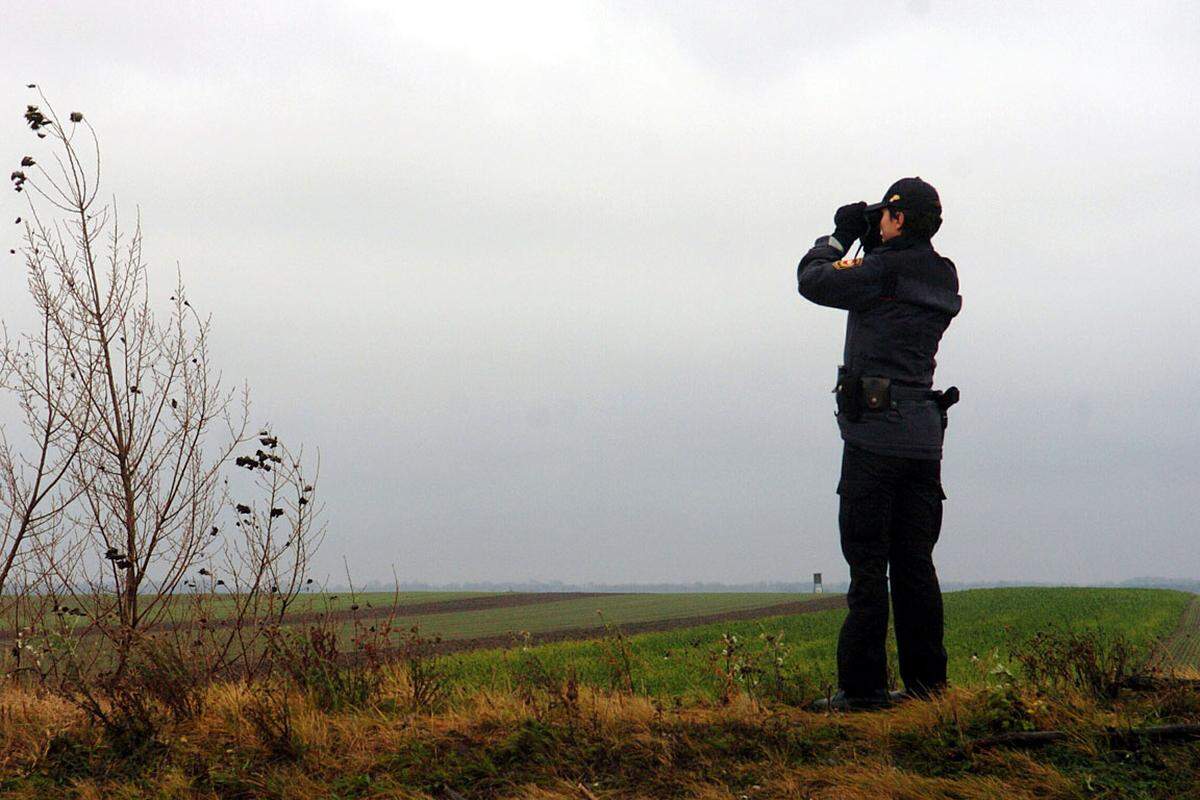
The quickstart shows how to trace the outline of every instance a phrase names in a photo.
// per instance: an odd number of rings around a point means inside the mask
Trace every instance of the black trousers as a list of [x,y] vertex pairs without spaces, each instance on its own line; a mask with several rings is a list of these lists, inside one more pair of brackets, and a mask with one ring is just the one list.
[[940,479],[940,461],[879,455],[846,442],[839,485],[841,548],[850,568],[849,613],[840,632],[837,653],[839,685],[848,696],[867,696],[887,688],[886,638],[889,614],[889,574],[900,675],[906,689],[919,695],[938,691],[945,685],[947,656],[943,643],[943,602],[931,553],[941,531],[943,494]]

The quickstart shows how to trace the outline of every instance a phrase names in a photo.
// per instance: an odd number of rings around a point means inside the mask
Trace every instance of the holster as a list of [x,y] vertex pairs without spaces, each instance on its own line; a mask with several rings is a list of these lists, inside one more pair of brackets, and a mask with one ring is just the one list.
[[852,375],[844,365],[839,365],[837,371],[837,379],[834,391],[838,415],[851,422],[857,422],[861,417],[861,386],[858,376]]
[[940,411],[942,428],[944,431],[948,426],[948,409],[960,400],[960,392],[957,386],[952,386],[947,389],[939,393],[936,399],[936,403]]

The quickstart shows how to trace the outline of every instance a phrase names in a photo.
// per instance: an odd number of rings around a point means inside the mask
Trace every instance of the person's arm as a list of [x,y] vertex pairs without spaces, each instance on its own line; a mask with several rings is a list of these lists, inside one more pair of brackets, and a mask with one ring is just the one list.
[[797,272],[799,293],[807,299],[820,305],[851,310],[859,310],[876,302],[881,296],[884,266],[881,257],[869,255],[861,259],[848,259],[844,248],[834,235],[818,238],[815,244],[799,262]]

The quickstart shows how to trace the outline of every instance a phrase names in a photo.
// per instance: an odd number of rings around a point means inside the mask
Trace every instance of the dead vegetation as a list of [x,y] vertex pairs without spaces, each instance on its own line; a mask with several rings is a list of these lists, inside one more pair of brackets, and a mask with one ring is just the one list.
[[[630,665],[596,685],[581,684],[572,670],[550,667],[536,648],[522,648],[516,679],[508,690],[487,690],[446,681],[442,657],[418,631],[395,632],[412,645],[403,661],[343,666],[320,636],[300,639],[291,654],[308,666],[303,670],[280,670],[250,679],[173,688],[170,665],[155,667],[156,691],[144,674],[141,694],[105,702],[145,704],[156,723],[143,737],[116,738],[96,716],[40,686],[10,685],[0,691],[0,787],[11,797],[239,797],[584,798],[651,797],[975,798],[1182,797],[1200,791],[1200,748],[1191,740],[1159,735],[1168,728],[1200,730],[1200,685],[1183,679],[1096,692],[1091,684],[1023,676],[1013,662],[993,657],[979,661],[979,685],[871,714],[817,714],[804,710],[812,695],[780,698],[733,674],[732,688],[717,674],[712,700],[681,704],[636,692],[638,662],[620,655],[624,637],[614,628],[597,650]],[[1095,650],[1070,636],[1028,642],[1029,653],[1065,661],[1072,674],[1086,674]],[[728,636],[711,645],[721,659],[728,655]],[[774,653],[778,643],[762,640],[760,654]],[[195,706],[176,707],[179,697],[195,698]]]
[[[124,750],[75,707],[37,689],[9,687],[0,696],[0,739],[5,745],[0,782],[11,797],[243,797],[580,798],[651,797],[976,798],[1183,797],[1200,789],[1200,747],[1111,734],[1112,730],[1200,720],[1200,692],[1193,686],[1176,688],[1173,694],[1135,692],[1104,700],[1082,693],[1057,697],[1025,684],[954,690],[935,700],[910,702],[883,713],[827,716],[739,692],[725,700],[674,706],[636,693],[578,684],[570,674],[552,675],[532,655],[527,679],[506,693],[458,687],[430,706],[415,707],[408,666],[385,666],[366,701],[331,710],[321,696],[290,680],[221,683],[206,687],[200,713],[182,715],[162,727],[152,749]],[[998,734],[1036,728],[1065,732],[1036,751],[986,740]]]

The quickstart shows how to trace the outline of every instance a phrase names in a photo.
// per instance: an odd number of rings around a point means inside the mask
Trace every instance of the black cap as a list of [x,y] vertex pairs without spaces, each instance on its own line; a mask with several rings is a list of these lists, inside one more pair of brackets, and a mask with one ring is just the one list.
[[871,212],[890,207],[903,211],[932,212],[940,216],[942,210],[939,195],[934,187],[918,177],[899,179],[888,189],[881,202],[867,206],[866,211]]

